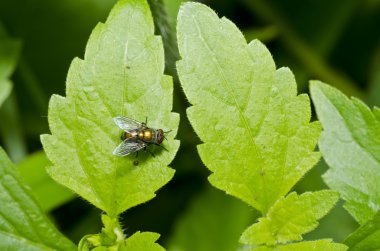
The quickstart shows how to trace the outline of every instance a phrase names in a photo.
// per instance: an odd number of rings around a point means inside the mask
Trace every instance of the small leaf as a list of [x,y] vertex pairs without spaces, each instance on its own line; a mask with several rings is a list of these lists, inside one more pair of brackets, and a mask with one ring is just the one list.
[[142,232],[137,232],[134,234],[126,240],[125,247],[120,248],[120,251],[148,251],[146,250],[153,251],[164,251],[165,249],[155,242],[159,238],[159,234],[150,232],[146,232],[140,233]]
[[267,247],[263,246],[251,249],[251,251],[344,251],[348,249],[345,245],[334,243],[330,240],[328,239],[324,239],[322,240],[312,241],[308,241],[284,245],[272,247]]
[[288,68],[276,69],[272,58],[266,47],[256,40],[247,45],[243,35],[234,24],[224,17],[220,19],[211,9],[199,3],[185,3],[180,10],[178,20],[178,43],[182,60],[177,63],[178,72],[185,93],[192,105],[187,111],[191,124],[204,144],[198,146],[199,153],[204,163],[213,173],[209,178],[210,182],[219,189],[239,198],[265,214],[275,201],[288,193],[294,185],[320,158],[320,154],[314,151],[320,131],[320,124],[316,122],[310,123],[311,110],[308,95],[297,95],[297,86],[293,75]]
[[44,211],[50,211],[62,205],[75,197],[75,195],[69,190],[61,185],[56,183],[47,173],[45,167],[49,165],[50,163],[43,151],[39,151],[29,156],[21,162],[16,165],[16,167],[20,173],[21,180],[32,189],[33,192]]
[[347,238],[343,243],[350,247],[350,251],[374,250],[380,250],[380,212],[378,212],[373,219],[369,221],[360,227]]
[[10,93],[12,88],[11,82],[9,78],[16,66],[16,62],[17,62],[20,50],[21,44],[18,40],[12,39],[7,36],[3,27],[0,22],[0,107]]
[[111,218],[104,214],[101,216],[104,226],[99,234],[85,235],[81,240],[79,244],[78,251],[101,250],[106,250],[129,251],[163,251],[166,250],[156,243],[156,242],[160,235],[155,233],[149,232],[137,232],[127,239],[125,237],[122,230],[117,218]]
[[31,195],[29,189],[21,183],[12,163],[9,159],[4,151],[0,148],[0,199],[1,203],[0,210],[0,250],[65,250],[77,250],[74,244],[61,235],[55,227],[48,220],[41,209]]
[[251,223],[254,218],[254,214],[250,208],[242,202],[230,196],[227,196],[221,191],[212,188],[204,191],[192,202],[190,207],[179,220],[174,229],[174,234],[169,242],[168,250],[175,251],[190,251],[194,250],[199,251],[208,251],[213,250],[224,251],[237,250],[238,245],[238,240],[243,230]]
[[[88,42],[84,59],[74,59],[70,67],[67,79],[66,98],[53,94],[49,104],[49,124],[52,135],[42,135],[41,139],[48,158],[54,163],[47,171],[56,181],[68,187],[104,211],[113,218],[129,208],[149,200],[155,196],[155,192],[172,178],[175,171],[167,167],[174,157],[179,145],[178,141],[174,140],[179,121],[178,114],[171,113],[172,105],[172,79],[164,74],[164,56],[161,38],[154,35],[154,26],[148,3],[140,0],[121,0],[116,4],[105,23],[98,24],[92,33]],[[136,156],[122,157],[113,156],[112,152],[120,142],[120,131],[114,123],[112,118],[118,116],[126,116],[142,122],[148,117],[148,126],[165,130],[172,130],[163,144],[168,151],[158,148],[150,149],[155,152],[155,159],[148,153],[140,153],[138,166],[132,165]]]
[[259,219],[259,222],[248,228],[243,234],[241,238],[241,242],[246,244],[257,245],[264,244],[271,246],[280,243],[302,240],[302,235],[314,229],[318,226],[318,220],[327,214],[338,200],[339,196],[336,192],[329,190],[324,190],[311,193],[307,192],[299,196],[294,192],[290,194],[285,198],[279,199],[269,211],[267,215]]
[[319,142],[320,150],[323,156],[330,168],[323,178],[330,188],[339,191],[343,199],[346,200],[345,207],[361,225],[371,219],[380,208],[380,191],[378,186],[380,178],[380,118],[375,108],[374,113],[362,102],[355,98],[348,99],[346,96],[336,89],[318,81],[313,81],[310,87],[311,93],[318,117],[322,123],[324,129]]

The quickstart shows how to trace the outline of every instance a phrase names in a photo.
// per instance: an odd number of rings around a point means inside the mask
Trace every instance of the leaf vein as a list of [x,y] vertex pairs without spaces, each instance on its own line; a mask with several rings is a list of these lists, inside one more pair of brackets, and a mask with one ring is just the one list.
[[[13,200],[20,210],[21,214],[24,215],[24,218],[27,219],[28,228],[33,229],[33,233],[35,233],[35,237],[38,238],[36,239],[42,242],[42,240],[38,233],[38,232],[35,227],[31,218],[30,219],[30,215],[25,213],[26,211],[23,207],[21,203],[17,203],[18,200],[9,189],[4,183],[3,186],[2,186],[7,193]],[[11,175],[7,175],[14,181],[21,187],[21,186],[17,180]]]
[[244,128],[247,132],[249,136],[249,138],[252,144],[253,149],[257,157],[258,156],[261,160],[261,156],[257,151],[253,136],[251,133],[250,127],[243,113],[243,111],[238,102],[236,99],[236,96],[230,86],[219,62],[218,59],[213,51],[209,46],[203,35],[197,20],[192,14],[192,18],[194,22],[201,40],[202,40],[205,45],[207,50],[210,52],[212,60],[213,60],[217,67],[220,74],[221,74],[222,78],[222,82],[233,98],[236,107],[237,107],[239,114],[240,118],[242,119]]

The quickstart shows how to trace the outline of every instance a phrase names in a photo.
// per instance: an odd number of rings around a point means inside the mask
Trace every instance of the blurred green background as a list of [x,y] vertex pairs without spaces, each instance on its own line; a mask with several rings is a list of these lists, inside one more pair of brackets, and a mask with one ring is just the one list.
[[[12,76],[13,91],[0,109],[0,143],[17,165],[25,182],[31,186],[41,204],[62,232],[76,243],[86,234],[100,232],[100,211],[55,183],[45,174],[44,167],[49,163],[41,150],[39,134],[48,133],[47,110],[49,97],[54,93],[64,95],[66,75],[71,61],[74,57],[83,57],[86,41],[96,24],[105,20],[115,0],[0,0],[0,27],[8,37],[0,39],[12,41],[19,51]],[[319,79],[335,86],[348,95],[358,96],[371,106],[380,104],[380,0],[321,0],[317,1],[305,0],[206,0],[201,2],[211,7],[221,16],[225,16],[235,22],[245,35],[248,41],[258,38],[268,46],[278,67],[288,66],[295,74],[300,92],[308,92],[308,79]],[[157,232],[161,234],[159,242],[170,250],[236,250],[238,239],[244,228],[253,223],[258,216],[256,212],[241,202],[211,187],[207,180],[208,172],[196,154],[196,146],[200,142],[186,119],[185,110],[188,104],[175,77],[175,104],[173,109],[181,114],[180,129],[177,138],[181,139],[181,147],[172,165],[176,172],[174,179],[159,192],[156,198],[145,204],[136,207],[124,213],[120,218],[128,236],[138,230]],[[167,73],[175,75],[174,63],[178,56],[173,38],[177,13],[181,0],[149,0],[158,25],[157,33],[169,30],[162,28],[167,24],[172,31],[164,37],[167,60]],[[336,241],[341,241],[358,226],[342,206],[341,201],[332,212],[322,220],[318,229],[306,235],[305,239],[332,238]],[[322,160],[294,189],[301,192],[326,188],[320,176],[328,169]]]

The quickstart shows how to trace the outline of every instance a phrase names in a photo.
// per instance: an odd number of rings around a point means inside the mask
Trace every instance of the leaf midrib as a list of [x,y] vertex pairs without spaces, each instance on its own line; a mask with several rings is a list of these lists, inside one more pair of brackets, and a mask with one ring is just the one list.
[[[228,81],[220,64],[218,58],[213,51],[209,46],[203,35],[199,24],[195,16],[191,15],[194,23],[197,29],[199,36],[206,48],[208,50],[213,61],[216,65],[220,75],[221,75],[222,79],[221,83],[223,84],[233,98],[233,102],[238,111],[240,119],[243,121],[243,129],[248,133],[252,148],[254,153],[260,162],[262,163],[262,157],[258,150],[254,140],[254,137],[252,133],[251,128],[248,123],[246,117],[243,112],[243,108],[239,104],[236,98],[235,92],[233,90],[230,86]],[[268,199],[264,195],[262,203],[259,203],[262,208],[264,213],[268,210]],[[265,176],[263,177],[264,191],[265,189],[265,183],[266,185]],[[218,98],[222,103],[226,103],[222,99]],[[286,158],[286,152],[284,157]],[[249,93],[251,94],[251,90]],[[229,105],[231,104],[226,104]]]
[[[247,122],[242,110],[242,109],[236,99],[236,96],[233,90],[229,85],[229,84],[222,68],[220,65],[219,61],[215,54],[211,49],[205,39],[203,35],[197,20],[194,16],[195,15],[191,15],[196,27],[199,34],[200,38],[203,42],[210,53],[214,62],[215,63],[223,81],[221,81],[226,88],[229,92],[233,98],[234,104],[235,102],[235,107],[237,107],[239,114],[239,115],[243,122],[244,129],[248,132],[250,141],[252,142],[252,145],[256,155],[261,158],[261,157],[258,153],[254,140],[254,139],[251,133],[250,127]],[[221,100],[220,97],[219,100]]]

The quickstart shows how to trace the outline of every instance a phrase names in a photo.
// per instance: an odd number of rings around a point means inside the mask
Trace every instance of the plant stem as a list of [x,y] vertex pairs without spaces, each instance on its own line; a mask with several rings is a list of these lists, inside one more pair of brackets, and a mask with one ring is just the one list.
[[13,162],[17,163],[24,159],[27,153],[27,149],[25,140],[20,121],[20,116],[18,110],[16,98],[15,94],[11,93],[5,101],[3,105],[0,110],[0,116],[2,121],[6,121],[6,123],[0,123],[0,133],[2,137],[4,145],[9,155]]
[[165,52],[165,57],[166,69],[171,76],[176,76],[175,62],[179,59],[179,54],[177,46],[176,38],[173,30],[169,23],[163,0],[148,0],[153,17],[155,26],[156,34],[162,36]]

